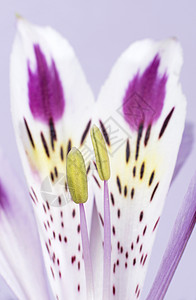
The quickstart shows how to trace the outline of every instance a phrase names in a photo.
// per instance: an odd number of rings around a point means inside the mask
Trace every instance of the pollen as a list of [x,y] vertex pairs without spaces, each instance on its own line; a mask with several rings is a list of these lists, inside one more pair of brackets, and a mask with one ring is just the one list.
[[85,165],[83,157],[80,151],[76,148],[72,148],[69,152],[67,156],[67,162],[66,166],[67,172],[67,181],[69,189],[72,199],[75,203],[84,203],[86,202],[88,197],[88,193],[87,178]]

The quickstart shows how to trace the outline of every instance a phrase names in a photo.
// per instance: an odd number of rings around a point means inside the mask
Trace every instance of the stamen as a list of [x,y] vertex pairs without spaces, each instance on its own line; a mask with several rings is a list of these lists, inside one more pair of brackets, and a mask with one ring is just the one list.
[[110,170],[109,159],[105,143],[104,139],[100,131],[97,126],[93,125],[92,129],[91,130],[91,138],[95,154],[96,162],[97,167],[100,179],[103,180],[108,180],[110,177]]
[[87,300],[91,300],[94,299],[94,295],[93,276],[92,265],[90,251],[90,247],[88,235],[86,219],[83,202],[79,204],[80,210],[80,220],[81,234],[83,251],[84,259],[85,270],[86,280]]
[[89,242],[87,226],[85,212],[83,203],[87,201],[88,195],[87,177],[85,165],[83,157],[80,151],[76,148],[72,148],[70,152],[68,153],[67,158],[67,180],[68,186],[72,199],[75,203],[79,204],[80,210],[80,226],[82,242],[84,261],[86,280],[86,286],[87,300],[91,300],[94,299],[93,275],[91,258],[90,253],[90,246]]
[[87,181],[86,170],[84,160],[82,155],[80,151],[76,148],[72,148],[69,152],[67,156],[66,171],[67,169],[67,181],[70,193],[73,201],[78,204],[86,202],[88,198],[88,190]]
[[111,283],[110,279],[111,269],[111,226],[110,213],[109,198],[108,185],[107,181],[104,181],[104,262],[103,281],[103,300],[109,300],[110,298],[110,289]]
[[110,300],[110,289],[111,283],[110,279],[111,271],[111,228],[110,211],[109,198],[108,185],[107,181],[110,177],[110,170],[109,159],[104,139],[99,129],[94,125],[91,130],[91,137],[95,154],[96,159],[96,163],[99,175],[101,180],[104,180],[104,255],[103,278],[103,300]]

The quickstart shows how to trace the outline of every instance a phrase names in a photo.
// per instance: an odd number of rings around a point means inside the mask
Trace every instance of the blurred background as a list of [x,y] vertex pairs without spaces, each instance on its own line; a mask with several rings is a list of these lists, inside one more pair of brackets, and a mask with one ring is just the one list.
[[[165,248],[180,205],[196,166],[196,149],[195,142],[196,134],[195,130],[196,122],[196,8],[194,0],[190,1],[166,0],[162,1],[150,0],[145,1],[139,0],[126,0],[122,1],[110,0],[89,1],[63,0],[35,0],[31,1],[25,0],[0,0],[0,122],[0,144],[21,180],[25,182],[16,147],[15,139],[11,121],[10,106],[9,75],[9,61],[12,44],[16,28],[15,13],[19,13],[30,21],[39,25],[50,25],[66,37],[73,47],[96,97],[112,66],[121,53],[134,41],[145,38],[161,39],[174,36],[180,40],[184,53],[184,64],[181,76],[182,87],[188,101],[187,120],[186,132],[189,133],[184,140],[188,150],[192,150],[174,181],[169,192],[159,228],[148,271],[144,288],[141,299],[145,298],[151,286]],[[196,300],[196,231],[192,235],[166,296],[165,300]],[[0,281],[0,300],[10,300],[15,298],[3,281]]]

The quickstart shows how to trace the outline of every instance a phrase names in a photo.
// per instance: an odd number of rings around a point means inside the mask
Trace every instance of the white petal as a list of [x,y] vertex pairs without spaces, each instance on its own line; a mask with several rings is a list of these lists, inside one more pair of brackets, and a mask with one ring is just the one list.
[[[112,271],[111,291],[112,299],[139,299],[144,280],[158,223],[173,172],[185,122],[186,103],[178,81],[182,60],[181,48],[176,40],[170,39],[159,42],[155,42],[151,40],[145,40],[134,44],[124,52],[115,65],[99,96],[96,111],[97,122],[101,121],[100,126],[107,142],[111,165],[111,178],[109,182],[109,188],[111,195],[112,248]],[[99,216],[103,219],[102,185],[99,179],[100,189],[95,182],[97,191],[96,200]],[[94,175],[98,178],[96,171]]]
[[49,296],[47,289],[41,250],[39,238],[32,210],[28,202],[28,200],[16,178],[12,173],[8,164],[2,154],[0,152],[0,162],[1,166],[0,171],[0,237],[0,273],[13,291],[19,299],[43,299],[47,300]]
[[[93,96],[73,51],[68,42],[50,27],[42,28],[30,24],[21,18],[18,22],[18,29],[13,48],[11,59],[11,91],[13,120],[20,153],[31,194],[40,234],[47,270],[54,294],[57,299],[63,299],[67,297],[71,299],[84,299],[86,293],[84,267],[81,243],[79,210],[77,205],[71,201],[67,189],[65,173],[66,167],[65,163],[67,153],[73,146],[79,148],[86,147],[87,134],[90,128],[92,115],[91,108],[93,101]],[[93,201],[89,198],[88,205],[88,220],[90,220]]]

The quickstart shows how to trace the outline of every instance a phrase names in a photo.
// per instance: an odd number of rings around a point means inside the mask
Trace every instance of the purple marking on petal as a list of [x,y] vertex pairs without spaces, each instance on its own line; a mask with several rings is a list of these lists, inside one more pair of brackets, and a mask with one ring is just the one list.
[[161,113],[163,107],[166,89],[167,76],[165,72],[162,76],[158,74],[158,70],[160,63],[160,58],[158,53],[154,58],[150,64],[143,73],[141,76],[138,72],[135,76],[129,83],[125,96],[123,100],[123,112],[125,120],[130,126],[133,129],[137,130],[142,123],[145,128],[154,122],[158,119]]
[[29,79],[28,84],[29,106],[34,118],[42,121],[48,123],[50,119],[57,120],[61,118],[63,114],[65,106],[65,103],[63,89],[55,63],[53,59],[52,59],[50,67],[47,63],[45,56],[41,50],[39,44],[34,45],[34,49],[36,60],[37,65],[35,71],[31,71],[30,64],[28,61],[28,69]]
[[1,182],[0,183],[0,208],[5,209],[5,207],[9,204],[8,202],[8,198],[6,194],[5,190]]

